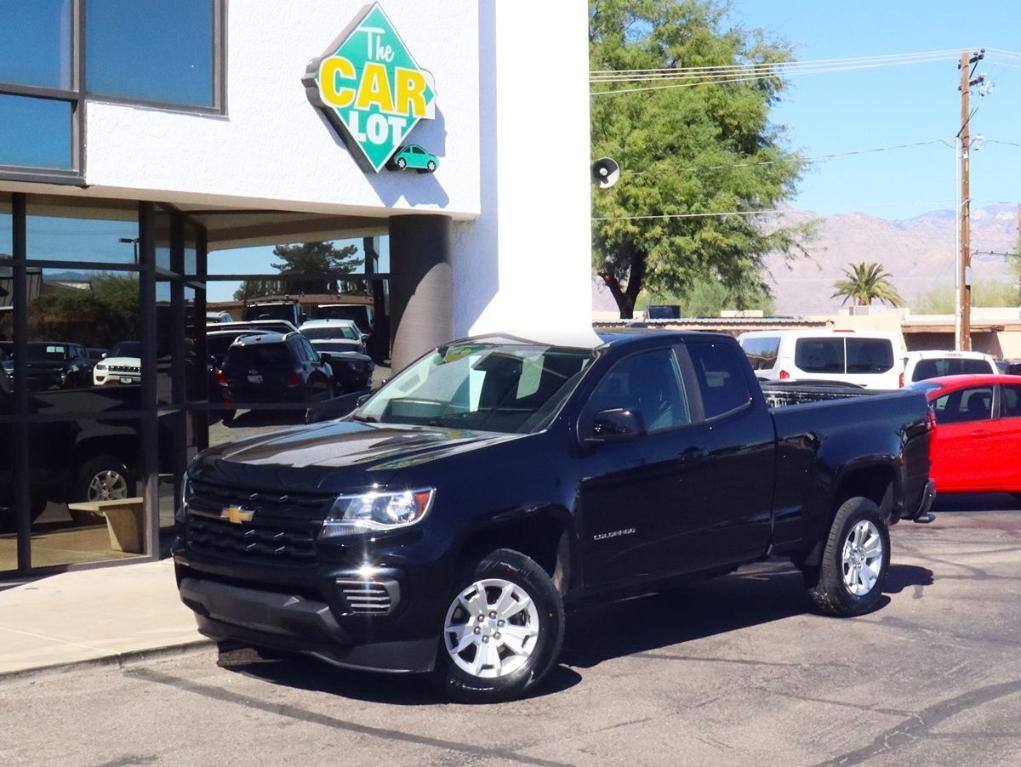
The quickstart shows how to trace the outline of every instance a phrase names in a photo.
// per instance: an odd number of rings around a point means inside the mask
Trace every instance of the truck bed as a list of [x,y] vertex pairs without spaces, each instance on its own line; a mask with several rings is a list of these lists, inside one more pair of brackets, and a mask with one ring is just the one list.
[[865,397],[883,393],[876,390],[870,390],[851,384],[839,382],[761,382],[761,387],[768,406],[772,409],[796,405],[858,397]]

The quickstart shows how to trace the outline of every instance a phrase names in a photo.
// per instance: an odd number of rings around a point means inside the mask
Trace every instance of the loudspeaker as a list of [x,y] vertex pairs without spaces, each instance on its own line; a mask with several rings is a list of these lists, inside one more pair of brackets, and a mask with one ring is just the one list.
[[619,180],[620,174],[619,164],[613,159],[606,157],[598,160],[592,165],[591,172],[592,182],[602,189],[606,189],[611,187]]

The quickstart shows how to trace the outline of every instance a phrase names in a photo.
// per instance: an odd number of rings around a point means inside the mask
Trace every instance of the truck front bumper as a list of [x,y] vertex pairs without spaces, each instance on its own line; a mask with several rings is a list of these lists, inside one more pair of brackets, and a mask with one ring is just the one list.
[[360,642],[338,622],[327,603],[300,595],[237,586],[185,574],[179,581],[180,598],[195,614],[200,632],[217,641],[236,641],[256,647],[309,655],[340,667],[396,673],[423,673],[433,670],[439,637]]

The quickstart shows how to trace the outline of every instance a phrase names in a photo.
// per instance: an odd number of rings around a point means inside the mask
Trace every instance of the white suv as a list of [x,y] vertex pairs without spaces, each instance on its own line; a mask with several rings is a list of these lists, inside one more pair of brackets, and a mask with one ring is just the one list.
[[973,374],[999,374],[994,357],[985,353],[970,351],[951,351],[927,350],[907,352],[903,359],[903,373],[901,374],[900,385],[905,386],[911,383],[932,378],[952,375]]
[[740,334],[738,340],[759,379],[767,381],[837,381],[850,383],[872,389],[898,389],[902,367],[899,363],[906,353],[901,334],[892,332],[820,329],[810,330],[757,331]]

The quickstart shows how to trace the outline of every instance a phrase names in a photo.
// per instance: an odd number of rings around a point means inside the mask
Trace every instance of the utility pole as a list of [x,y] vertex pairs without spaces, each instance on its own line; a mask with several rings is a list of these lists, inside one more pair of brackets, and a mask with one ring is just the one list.
[[964,50],[961,55],[960,65],[961,77],[960,89],[961,97],[961,127],[959,137],[961,151],[960,194],[958,214],[960,218],[960,248],[957,279],[958,284],[960,320],[957,328],[956,349],[966,351],[971,349],[970,317],[971,313],[970,252],[970,118],[971,58],[969,50]]
[[959,65],[961,74],[960,88],[961,98],[961,127],[958,135],[960,151],[960,175],[959,222],[960,236],[957,277],[958,291],[957,301],[958,317],[955,323],[956,337],[955,342],[956,349],[966,351],[971,350],[971,282],[970,211],[970,151],[971,147],[970,128],[971,111],[970,102],[971,87],[985,82],[985,77],[981,75],[973,79],[973,66],[984,58],[985,52],[983,48],[974,56],[967,50],[962,51]]

